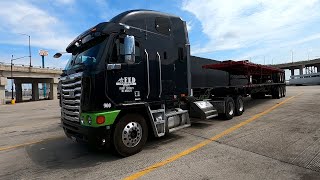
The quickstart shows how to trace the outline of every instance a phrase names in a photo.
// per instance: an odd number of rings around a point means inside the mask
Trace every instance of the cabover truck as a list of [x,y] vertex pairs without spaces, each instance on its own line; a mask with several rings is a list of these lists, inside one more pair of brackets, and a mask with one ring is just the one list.
[[241,115],[244,111],[244,97],[261,98],[268,94],[277,99],[285,96],[285,80],[283,70],[251,63],[247,61],[219,61],[191,56],[186,23],[179,17],[159,12],[147,10],[132,10],[117,15],[108,22],[101,23],[87,30],[72,41],[65,50],[72,55],[60,79],[61,104],[61,120],[65,134],[72,139],[79,141],[85,141],[89,144],[99,148],[109,147],[122,156],[129,156],[141,151],[149,136],[161,137],[167,134],[191,125],[190,118],[209,119],[218,116],[225,119],[231,119],[236,115]]

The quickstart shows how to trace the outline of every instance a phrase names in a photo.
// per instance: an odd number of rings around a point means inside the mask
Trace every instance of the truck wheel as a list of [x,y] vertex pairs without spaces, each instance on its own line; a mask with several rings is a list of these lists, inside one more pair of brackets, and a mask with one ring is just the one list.
[[244,102],[242,96],[238,95],[240,96],[238,96],[234,99],[235,105],[235,115],[238,116],[242,115],[245,109],[244,108]]
[[129,114],[122,117],[115,126],[114,132],[113,135],[113,143],[115,152],[121,156],[125,157],[130,156],[137,153],[141,151],[143,147],[147,140],[148,134],[148,130],[147,125],[145,120],[141,115],[135,114]]
[[284,86],[283,89],[283,97],[286,97],[286,86]]
[[223,118],[227,120],[229,120],[233,118],[235,114],[235,104],[234,100],[230,97],[227,97],[225,103],[226,104],[225,107],[225,113],[223,114]]
[[281,97],[281,92],[280,87],[276,87],[273,89],[272,98],[275,99],[280,99]]

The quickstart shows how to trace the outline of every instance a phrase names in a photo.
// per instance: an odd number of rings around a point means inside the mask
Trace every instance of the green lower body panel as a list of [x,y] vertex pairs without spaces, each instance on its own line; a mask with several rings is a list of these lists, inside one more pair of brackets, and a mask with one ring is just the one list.
[[[94,127],[98,127],[112,125],[117,117],[121,110],[114,110],[112,111],[95,112],[89,113],[81,113],[80,117],[80,121],[81,125],[85,126]],[[97,123],[97,117],[98,117],[101,116],[105,118],[105,119],[104,123],[100,124]]]

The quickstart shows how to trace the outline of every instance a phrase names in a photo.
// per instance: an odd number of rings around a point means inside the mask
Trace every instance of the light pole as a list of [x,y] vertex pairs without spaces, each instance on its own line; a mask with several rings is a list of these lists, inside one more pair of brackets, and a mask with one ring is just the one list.
[[27,34],[21,33],[17,33],[23,35],[28,36],[29,48],[29,55],[30,63],[30,67],[32,67],[31,60],[31,47],[30,42],[31,36]]
[[14,98],[13,93],[13,56],[12,54],[11,63],[11,86],[12,84],[11,89],[12,96],[11,100],[13,101]]
[[14,98],[13,91],[13,61],[27,57],[29,56],[24,56],[17,58],[14,59],[12,54],[11,63],[11,81],[12,79],[11,87],[12,99],[11,103],[14,104],[13,102]]

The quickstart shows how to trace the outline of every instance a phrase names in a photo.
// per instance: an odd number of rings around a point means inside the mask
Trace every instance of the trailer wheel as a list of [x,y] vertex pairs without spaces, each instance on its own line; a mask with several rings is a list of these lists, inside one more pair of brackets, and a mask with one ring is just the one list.
[[227,120],[229,120],[233,118],[235,114],[235,104],[234,100],[230,97],[227,97],[225,101],[225,113],[223,114],[223,118]]
[[235,115],[238,116],[242,115],[245,110],[244,108],[244,104],[243,97],[239,95],[240,96],[236,96],[234,100],[235,104]]
[[125,157],[130,156],[137,153],[141,151],[143,147],[147,140],[148,134],[148,130],[147,125],[145,120],[141,115],[135,114],[129,114],[122,117],[115,126],[114,132],[113,135],[113,143],[115,152],[119,155]]
[[281,97],[281,92],[280,87],[275,87],[273,90],[272,94],[272,98],[275,99],[280,99]]

